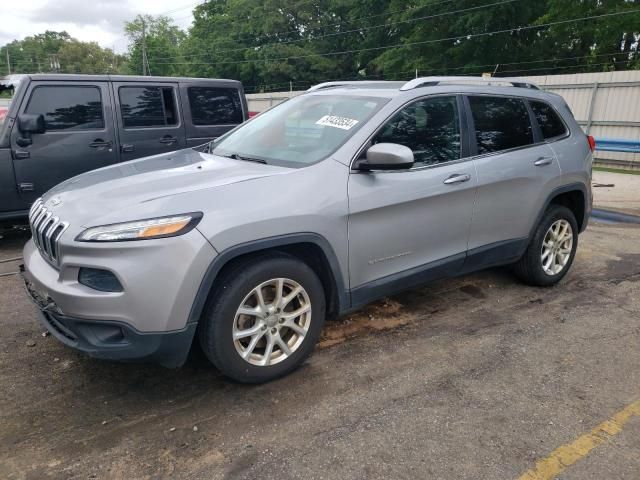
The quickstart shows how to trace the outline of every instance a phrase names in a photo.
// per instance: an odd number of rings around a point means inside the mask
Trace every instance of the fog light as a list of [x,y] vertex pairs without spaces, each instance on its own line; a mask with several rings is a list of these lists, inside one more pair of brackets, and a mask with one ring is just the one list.
[[96,290],[107,292],[122,292],[123,288],[116,276],[111,272],[106,270],[91,268],[80,268],[78,279],[79,283]]

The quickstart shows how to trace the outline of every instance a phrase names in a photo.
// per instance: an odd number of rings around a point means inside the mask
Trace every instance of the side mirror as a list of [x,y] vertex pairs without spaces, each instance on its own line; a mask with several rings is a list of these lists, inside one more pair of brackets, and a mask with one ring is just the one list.
[[362,160],[357,164],[357,168],[364,171],[377,170],[402,170],[411,168],[414,163],[414,156],[411,149],[403,145],[392,143],[380,143],[372,146],[366,151],[366,160]]
[[22,133],[39,134],[45,133],[46,130],[44,116],[41,114],[22,114],[18,116],[18,128]]
[[31,134],[40,134],[45,133],[46,130],[44,116],[41,114],[20,114],[18,117],[18,129],[22,134],[16,141],[20,147],[25,147],[32,144]]

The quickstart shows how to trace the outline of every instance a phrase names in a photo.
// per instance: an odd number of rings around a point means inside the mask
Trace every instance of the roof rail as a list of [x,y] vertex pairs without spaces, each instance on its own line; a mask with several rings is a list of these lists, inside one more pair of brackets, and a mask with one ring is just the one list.
[[490,77],[477,77],[455,76],[434,76],[430,77],[422,77],[414,79],[404,84],[399,90],[405,91],[417,88],[435,86],[443,84],[479,84],[486,85],[509,84],[514,87],[521,88],[526,88],[539,90],[539,87],[533,83],[522,79],[512,78]]
[[378,87],[382,87],[397,88],[403,84],[403,82],[383,81],[370,81],[362,80],[360,81],[334,81],[321,83],[313,86],[308,89],[307,92],[310,92],[330,88],[346,86],[365,88]]

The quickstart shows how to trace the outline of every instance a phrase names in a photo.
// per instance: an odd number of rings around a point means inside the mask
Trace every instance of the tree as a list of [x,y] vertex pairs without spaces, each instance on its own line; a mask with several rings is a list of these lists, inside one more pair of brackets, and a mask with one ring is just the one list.
[[93,74],[118,72],[125,61],[125,57],[115,54],[111,49],[104,49],[94,42],[82,42],[73,38],[66,32],[60,32],[46,31],[45,33],[27,37],[21,41],[16,40],[0,48],[0,58],[3,64],[2,73],[8,73],[8,66],[6,62],[8,50],[12,73],[37,73],[41,72],[80,73]]
[[540,41],[541,47],[547,56],[552,52],[559,58],[567,59],[554,65],[547,63],[538,66],[546,73],[572,73],[576,72],[622,70],[638,68],[638,42],[640,38],[640,12],[630,13],[622,15],[609,15],[609,14],[639,9],[640,1],[634,0],[608,0],[604,2],[600,0],[584,0],[578,3],[568,0],[547,0],[547,11],[538,19],[540,24],[565,21],[572,18],[599,17],[583,21],[558,24],[545,29]]
[[181,47],[187,34],[171,23],[170,17],[162,16],[138,15],[134,20],[125,24],[125,33],[130,41],[128,56],[128,72],[132,74],[141,74],[143,70],[143,44],[146,50],[150,74],[164,76],[181,75],[184,69],[179,63],[181,55]]
[[409,79],[417,71],[422,75],[478,75],[484,72],[513,76],[640,68],[638,49],[640,42],[640,0],[481,0],[284,0],[210,0],[194,7],[194,21],[188,32],[180,30],[168,17],[140,15],[125,24],[125,31],[130,41],[127,59],[92,43],[78,42],[65,32],[48,32],[12,42],[0,50],[0,61],[6,73],[6,49],[10,54],[13,70],[22,72],[55,71],[59,61],[61,72],[108,73],[119,71],[142,74],[143,32],[150,73],[154,75],[181,75],[240,79],[249,91],[283,90],[291,86],[300,90],[320,81],[340,79]]
[[191,75],[236,78],[243,81],[249,89],[276,90],[286,88],[291,80],[298,89],[327,79],[408,79],[416,70],[422,75],[478,75],[485,72],[494,72],[498,75],[531,75],[635,68],[639,67],[640,13],[633,13],[582,20],[578,18],[638,9],[639,0],[544,0],[533,2],[521,0],[499,0],[480,3],[476,0],[459,0],[454,3],[438,0],[266,0],[212,0],[194,8],[195,21],[184,44],[180,60],[163,60],[168,63],[179,62]]

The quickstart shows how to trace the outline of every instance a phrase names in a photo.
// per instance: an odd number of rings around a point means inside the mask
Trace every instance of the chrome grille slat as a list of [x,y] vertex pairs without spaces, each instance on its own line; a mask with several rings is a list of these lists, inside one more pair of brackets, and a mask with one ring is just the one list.
[[57,227],[60,221],[59,217],[56,216],[51,219],[51,222],[44,235],[45,239],[45,250],[48,254],[50,259],[54,260],[54,250],[52,242],[52,235],[54,231]]
[[47,223],[49,222],[49,218],[52,216],[52,212],[47,211],[44,216],[43,220],[41,222],[37,227],[37,233],[38,243],[40,247],[41,250],[44,250],[44,234],[46,227]]
[[37,232],[37,229],[40,223],[44,218],[47,212],[44,208],[45,207],[40,207],[36,214],[34,221],[34,226]]
[[37,235],[33,232],[37,232],[38,227],[40,222],[44,217],[45,213],[46,215],[46,211],[41,205],[37,211],[36,211],[33,222],[32,228],[32,232],[34,235],[34,240],[37,244]]
[[34,203],[30,209],[28,217],[31,218],[34,212],[41,204],[40,202],[34,202]]
[[59,268],[60,258],[60,252],[59,239],[70,224],[63,221],[46,208],[42,200],[38,199],[31,208],[29,212],[29,224],[31,229],[33,241],[43,257],[46,260],[54,266]]
[[60,248],[58,240],[67,228],[68,228],[69,224],[68,222],[60,222],[59,227],[60,229],[57,234],[56,232],[53,240],[55,247],[56,258],[58,262],[60,258]]

